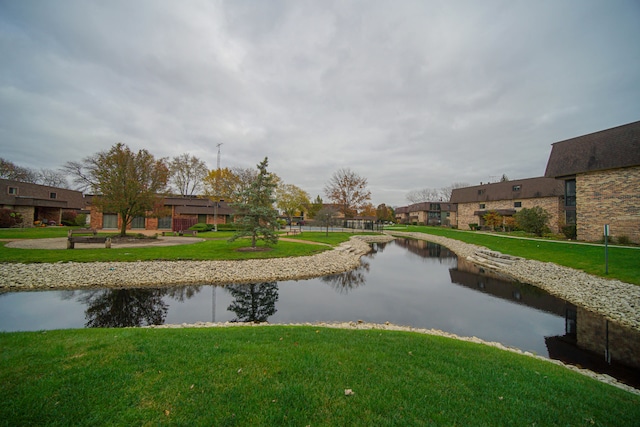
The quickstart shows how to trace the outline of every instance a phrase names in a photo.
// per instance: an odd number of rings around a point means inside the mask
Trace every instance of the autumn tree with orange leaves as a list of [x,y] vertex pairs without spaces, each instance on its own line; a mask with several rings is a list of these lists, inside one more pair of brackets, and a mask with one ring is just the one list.
[[371,197],[371,193],[367,188],[367,179],[348,169],[342,168],[335,172],[325,186],[324,191],[326,195],[334,204],[338,205],[341,213],[347,218],[351,218],[355,216],[359,210],[366,206]]

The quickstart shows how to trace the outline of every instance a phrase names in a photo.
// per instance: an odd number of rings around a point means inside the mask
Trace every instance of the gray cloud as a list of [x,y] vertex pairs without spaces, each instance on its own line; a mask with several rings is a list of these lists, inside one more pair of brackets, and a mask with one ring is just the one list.
[[506,174],[512,178],[542,176],[552,142],[639,120],[640,104],[640,26],[640,5],[632,0],[609,3],[587,0],[529,2],[355,1],[227,1],[63,1],[0,2],[0,145],[3,157],[23,166],[53,168],[124,142],[134,149],[147,148],[159,158],[189,152],[216,166],[216,144],[222,142],[222,166],[252,167],[268,155],[272,172],[316,196],[334,171],[345,166],[368,178],[374,204],[404,205],[408,190],[425,187],[441,187],[459,181],[476,183]]

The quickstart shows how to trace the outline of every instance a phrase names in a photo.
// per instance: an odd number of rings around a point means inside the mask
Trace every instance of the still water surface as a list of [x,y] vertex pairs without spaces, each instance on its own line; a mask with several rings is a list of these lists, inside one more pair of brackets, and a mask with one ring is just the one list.
[[[151,289],[95,290],[20,292],[0,294],[0,331],[39,330],[69,328],[138,326],[151,324],[240,321],[267,321],[272,323],[336,322],[361,320],[376,323],[387,322],[419,328],[434,328],[464,336],[475,336],[487,341],[495,341],[551,358],[568,359],[588,356],[566,356],[576,350],[576,307],[529,285],[514,283],[480,270],[443,247],[423,241],[399,239],[387,244],[375,244],[373,252],[362,259],[361,267],[348,273],[314,279],[218,287],[209,285],[170,287]],[[627,339],[639,339],[637,335]]]

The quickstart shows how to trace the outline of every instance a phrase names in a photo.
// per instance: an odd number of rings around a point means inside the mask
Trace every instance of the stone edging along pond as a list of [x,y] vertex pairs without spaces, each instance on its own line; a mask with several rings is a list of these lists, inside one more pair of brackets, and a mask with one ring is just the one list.
[[[0,263],[0,291],[10,291],[101,288],[112,288],[181,285],[243,283],[296,280],[342,273],[360,266],[360,258],[371,250],[370,243],[391,241],[394,237],[386,235],[359,235],[331,250],[310,256],[290,258],[261,259],[230,261],[164,261],[69,263],[38,263],[28,264]],[[490,267],[495,271],[518,281],[536,286],[552,294],[623,325],[640,330],[640,287],[616,280],[605,279],[555,264],[517,258],[513,263]],[[473,260],[475,254],[486,249],[482,247],[443,237],[420,233],[391,232],[395,236],[426,240],[446,246],[460,257]]]

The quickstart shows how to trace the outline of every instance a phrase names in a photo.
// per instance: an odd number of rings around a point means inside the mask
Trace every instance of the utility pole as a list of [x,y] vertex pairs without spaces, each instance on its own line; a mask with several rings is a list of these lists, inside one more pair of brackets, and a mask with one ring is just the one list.
[[217,166],[215,186],[214,191],[215,191],[214,212],[214,231],[216,232],[218,231],[217,224],[217,215],[219,200],[219,188],[218,181],[220,178],[220,148],[223,143],[218,143],[217,146],[218,150],[217,151]]
[[[217,165],[215,186],[214,191],[215,191],[214,212],[214,229],[217,233],[218,230],[217,225],[217,213],[219,201],[219,187],[218,182],[220,178],[220,148],[223,143],[217,143]],[[212,285],[212,322],[216,323],[215,322],[216,314],[216,291],[217,285]]]

